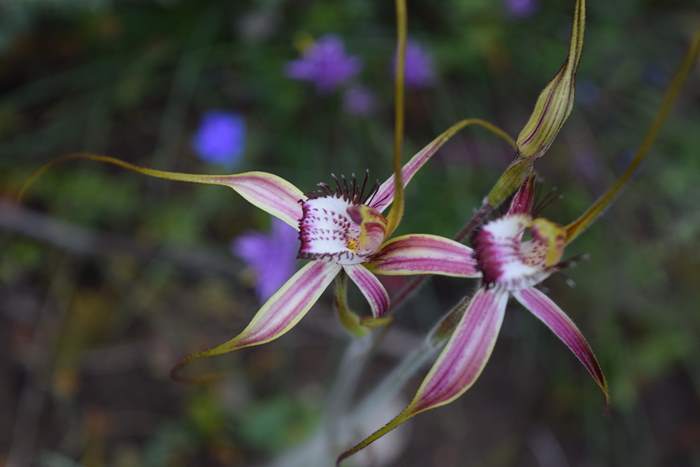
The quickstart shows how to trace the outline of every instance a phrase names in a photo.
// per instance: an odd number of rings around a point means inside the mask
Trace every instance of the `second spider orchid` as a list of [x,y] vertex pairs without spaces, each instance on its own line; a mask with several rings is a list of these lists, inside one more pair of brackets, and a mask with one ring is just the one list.
[[[561,260],[564,249],[571,236],[566,228],[543,218],[534,218],[531,214],[534,196],[534,176],[530,176],[516,193],[506,214],[483,225],[473,238],[473,253],[469,258],[468,267],[474,270],[472,277],[481,278],[481,285],[470,301],[462,301],[458,306],[461,317],[441,354],[423,381],[413,399],[405,409],[385,426],[342,455],[341,460],[359,451],[419,413],[448,404],[466,392],[477,380],[489,359],[500,331],[510,295],[541,321],[572,351],[608,398],[607,383],[596,358],[586,339],[571,319],[546,294],[534,287],[566,265]],[[527,240],[522,239],[528,230],[531,237]]]
[[650,150],[655,139],[695,62],[700,54],[700,33],[696,33],[689,49],[667,90],[657,115],[647,131],[636,153],[621,176],[577,219],[566,225],[560,225],[543,218],[532,217],[534,176],[530,174],[517,191],[506,214],[484,224],[473,237],[473,253],[468,266],[475,269],[474,277],[481,278],[481,284],[471,299],[461,301],[449,315],[460,317],[439,357],[423,380],[412,400],[403,411],[381,428],[339,456],[338,463],[363,449],[417,414],[448,404],[464,394],[476,381],[487,363],[496,342],[510,295],[514,298],[552,331],[571,351],[582,364],[600,388],[608,402],[608,387],[602,370],[591,348],[582,333],[564,311],[536,286],[551,275],[567,266],[561,259],[565,248],[597,220],[631,179]]

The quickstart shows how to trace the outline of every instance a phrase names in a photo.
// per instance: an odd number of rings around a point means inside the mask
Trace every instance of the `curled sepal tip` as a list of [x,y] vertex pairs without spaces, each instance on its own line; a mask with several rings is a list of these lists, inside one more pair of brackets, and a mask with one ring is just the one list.
[[56,159],[45,164],[35,171],[25,182],[18,195],[18,200],[21,201],[29,188],[49,169],[56,165],[73,160],[87,160],[115,166],[144,175],[161,179],[194,183],[226,186],[231,188],[249,202],[260,209],[280,219],[297,230],[299,221],[302,216],[302,210],[299,201],[305,198],[303,193],[291,183],[276,175],[264,172],[255,171],[237,174],[221,175],[209,175],[184,173],[158,170],[140,166],[109,156],[85,153],[78,153],[64,156]]
[[347,275],[341,271],[336,278],[334,290],[334,303],[340,324],[344,327],[349,334],[356,337],[361,337],[367,334],[368,330],[361,322],[361,318],[350,308],[347,297]]
[[534,158],[542,156],[553,142],[569,116],[573,108],[575,89],[575,78],[581,56],[584,39],[586,12],[586,0],[577,0],[576,2],[570,41],[570,48],[565,62],[557,73],[540,94],[530,117],[517,138],[518,153],[523,157]]
[[426,376],[410,404],[396,417],[387,424],[339,456],[337,463],[360,451],[419,413],[447,404],[463,394],[477,380],[490,356],[499,332],[505,312],[508,296],[507,292],[494,288],[480,288],[472,299],[435,364]]
[[286,282],[259,310],[245,329],[235,337],[211,349],[191,354],[178,363],[171,373],[176,380],[183,368],[198,359],[216,356],[244,348],[263,344],[278,338],[293,328],[306,314],[337,275],[341,268],[338,264],[313,261],[307,264]]
[[364,326],[371,329],[382,328],[390,325],[393,321],[393,316],[385,316],[379,318],[371,317],[367,317],[361,318],[360,323]]

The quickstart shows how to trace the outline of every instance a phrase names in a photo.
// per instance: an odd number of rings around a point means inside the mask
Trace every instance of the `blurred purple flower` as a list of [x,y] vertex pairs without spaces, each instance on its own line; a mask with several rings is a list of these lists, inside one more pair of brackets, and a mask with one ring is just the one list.
[[[435,79],[435,74],[432,56],[428,52],[423,46],[413,41],[409,40],[406,47],[405,68],[405,86],[413,88],[420,88],[427,87],[433,84]],[[396,56],[393,63],[394,71],[396,64]]]
[[232,252],[239,257],[256,273],[256,294],[262,303],[272,295],[295,273],[297,252],[299,248],[298,233],[283,221],[273,219],[270,233],[250,232],[242,235],[232,241]]
[[202,118],[198,129],[193,139],[192,145],[199,158],[207,162],[232,167],[236,165],[244,151],[246,136],[246,127],[244,119],[238,114],[232,112],[218,111],[211,111],[204,114]]
[[505,6],[507,11],[510,15],[514,17],[521,18],[527,17],[531,15],[537,10],[538,6],[538,0],[505,0]]
[[341,39],[333,35],[326,35],[316,41],[303,52],[302,58],[289,62],[285,69],[286,75],[292,79],[313,82],[319,92],[326,93],[333,91],[353,78],[362,69],[362,64],[358,58],[347,54]]
[[372,112],[375,106],[375,99],[373,94],[366,88],[362,86],[353,86],[346,90],[343,96],[343,106],[345,111],[349,114],[359,116],[365,116]]

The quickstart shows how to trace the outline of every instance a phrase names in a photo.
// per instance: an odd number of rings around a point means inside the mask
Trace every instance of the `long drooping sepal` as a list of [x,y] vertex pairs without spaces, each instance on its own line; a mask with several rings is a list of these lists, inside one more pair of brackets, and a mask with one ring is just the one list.
[[[432,157],[436,152],[458,132],[463,129],[470,126],[478,126],[487,130],[510,145],[511,147],[516,148],[515,141],[503,130],[488,121],[476,118],[472,118],[462,120],[453,125],[433,140],[410,159],[404,166],[402,170],[403,187],[407,186],[413,177]],[[377,192],[371,201],[370,206],[380,211],[385,209],[394,201],[394,189],[395,179],[393,175],[381,184]]]
[[381,275],[410,275],[431,274],[456,277],[474,278],[480,276],[472,249],[458,242],[440,236],[420,234],[410,234],[397,237],[384,244],[379,252],[366,265],[373,273]]
[[359,289],[370,305],[373,318],[381,318],[389,308],[390,301],[388,293],[376,276],[361,264],[345,265],[343,267],[346,273]]
[[407,17],[406,0],[395,0],[395,4],[397,23],[397,54],[395,67],[395,118],[394,137],[393,170],[394,175],[393,192],[394,202],[387,217],[388,225],[387,234],[391,235],[399,224],[404,212],[404,185],[402,171],[402,150],[404,126],[404,82],[407,35]]
[[583,365],[603,392],[607,404],[609,398],[607,382],[593,351],[584,336],[575,324],[547,295],[535,288],[528,288],[513,293],[516,299],[551,330],[572,352]]
[[259,310],[248,325],[240,334],[228,341],[213,348],[188,355],[175,366],[171,372],[175,379],[182,379],[177,376],[183,367],[197,359],[219,355],[244,348],[264,344],[280,337],[294,327],[305,315],[316,302],[327,287],[337,275],[341,268],[338,264],[330,262],[311,261],[290,278]]
[[573,108],[575,88],[575,78],[579,63],[583,46],[586,14],[586,0],[576,0],[575,9],[571,34],[569,52],[565,62],[537,99],[534,109],[528,121],[519,134],[517,140],[518,151],[521,156],[529,158],[542,156],[553,142],[569,116]]
[[444,349],[428,374],[423,381],[411,403],[396,417],[383,427],[350,449],[342,453],[338,459],[338,463],[363,449],[417,414],[449,403],[461,395],[472,386],[479,376],[490,356],[502,324],[508,298],[507,292],[493,288],[480,288],[469,303],[467,308]]
[[156,178],[176,181],[227,186],[234,190],[250,203],[276,217],[298,230],[298,223],[302,216],[302,209],[299,201],[305,198],[304,194],[291,183],[276,175],[264,172],[250,172],[227,175],[209,175],[182,173],[158,170],[139,166],[113,157],[101,155],[80,153],[61,157],[42,166],[29,177],[19,194],[19,199],[23,197],[29,187],[48,169],[60,163],[72,160],[89,160],[116,166],[131,171]]
[[615,182],[606,193],[597,199],[592,206],[577,219],[566,226],[567,236],[567,244],[571,242],[590,226],[606,209],[629,181],[642,161],[648,154],[670,112],[673,105],[677,99],[683,85],[700,54],[700,31],[695,33],[690,46],[681,64],[675,74],[663,98],[659,109],[635,155],[625,171]]

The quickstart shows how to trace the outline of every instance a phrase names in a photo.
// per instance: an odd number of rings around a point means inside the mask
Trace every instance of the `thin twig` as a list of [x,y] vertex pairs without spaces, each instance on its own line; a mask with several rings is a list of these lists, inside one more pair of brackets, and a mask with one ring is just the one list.
[[155,257],[192,270],[203,270],[240,278],[241,264],[231,257],[200,249],[180,249],[151,245],[135,241],[127,237],[103,232],[97,232],[69,223],[57,220],[52,217],[6,201],[0,201],[0,229],[19,234],[53,245],[78,255],[101,256],[112,256],[116,254],[124,254],[145,260]]
[[[52,279],[45,303],[37,319],[34,336],[26,362],[28,377],[26,382],[18,399],[11,443],[6,462],[6,467],[22,467],[32,465],[37,453],[36,445],[40,424],[40,419],[46,403],[47,396],[55,361],[56,349],[62,328],[62,323],[69,308],[66,302],[68,296],[72,295],[72,285],[63,272],[63,261],[61,261]],[[62,296],[64,301],[53,307],[57,295]],[[69,291],[60,292],[67,287]]]

